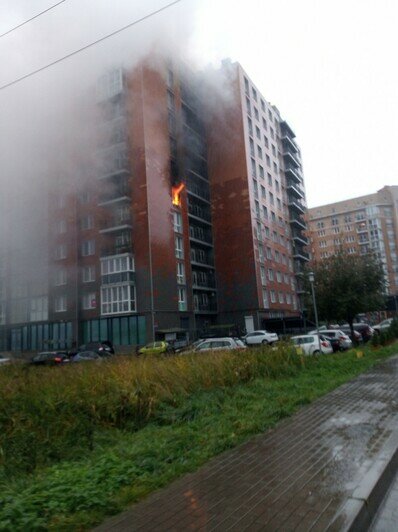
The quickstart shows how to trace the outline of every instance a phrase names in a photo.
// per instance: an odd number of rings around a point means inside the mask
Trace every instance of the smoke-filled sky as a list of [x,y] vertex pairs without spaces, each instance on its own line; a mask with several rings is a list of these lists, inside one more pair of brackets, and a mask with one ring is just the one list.
[[[121,61],[140,59],[155,42],[184,53],[199,65],[217,64],[221,58],[228,56],[241,63],[267,100],[275,104],[294,129],[302,149],[308,204],[313,206],[373,192],[385,185],[398,183],[395,161],[395,145],[398,138],[398,77],[395,57],[398,46],[398,3],[394,0],[245,0],[184,0],[166,12],[128,30],[121,35],[105,42],[28,80],[0,92],[1,141],[8,139],[7,153],[21,154],[17,139],[23,133],[26,139],[32,138],[32,153],[45,155],[45,145],[50,136],[45,126],[57,129],[50,134],[71,137],[75,129],[71,111],[74,105],[73,95],[79,90],[87,90],[99,72],[120,57]],[[0,39],[0,86],[166,4],[168,0],[67,0],[60,5],[29,24]],[[56,0],[0,0],[0,34],[17,24],[54,4]],[[35,162],[37,173],[43,166],[43,159]]]

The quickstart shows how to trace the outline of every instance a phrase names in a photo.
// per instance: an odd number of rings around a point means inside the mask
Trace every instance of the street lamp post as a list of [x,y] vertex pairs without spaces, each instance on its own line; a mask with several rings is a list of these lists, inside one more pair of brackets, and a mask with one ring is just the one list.
[[316,301],[315,293],[314,284],[315,277],[313,272],[311,270],[308,274],[308,278],[311,285],[312,296],[313,302],[314,311],[316,328],[318,341],[319,352],[321,355],[321,345],[320,341],[319,328],[318,315]]

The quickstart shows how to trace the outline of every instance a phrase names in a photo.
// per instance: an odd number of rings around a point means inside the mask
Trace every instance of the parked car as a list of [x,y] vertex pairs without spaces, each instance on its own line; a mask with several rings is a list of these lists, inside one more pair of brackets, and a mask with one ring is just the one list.
[[98,354],[101,356],[109,356],[115,354],[115,351],[111,343],[106,341],[107,342],[91,342],[80,346],[78,350],[78,352],[90,351]]
[[373,328],[378,333],[386,331],[391,325],[393,321],[393,318],[389,318],[384,320],[378,324],[374,325]]
[[329,354],[333,353],[333,349],[329,341],[320,337],[318,338],[317,334],[295,336],[291,338],[291,339],[296,348],[297,353],[300,354],[310,355],[319,354],[319,347],[322,354]]
[[138,353],[141,355],[147,354],[152,355],[159,355],[174,352],[173,348],[165,341],[155,341],[157,342],[153,342],[149,343],[145,346],[139,349]]
[[74,363],[78,362],[97,361],[102,361],[104,357],[101,357],[98,353],[91,351],[81,351],[83,352],[79,352],[75,355],[73,357],[70,361]]
[[[328,329],[322,331],[322,334],[327,336],[328,337],[333,338],[338,340],[340,345],[340,350],[346,350],[351,348],[352,346],[352,342],[348,335],[346,333],[339,329]],[[309,334],[316,334],[316,331],[313,331]]]
[[59,365],[64,363],[70,360],[66,352],[56,351],[50,352],[41,352],[36,355],[31,359],[30,363],[33,365]]
[[341,350],[340,342],[338,338],[322,334],[320,336],[321,340],[325,340],[329,341],[333,350],[333,352],[337,352]]
[[350,338],[352,342],[357,344],[363,342],[363,340],[362,336],[360,332],[354,330],[353,335],[351,334],[351,330],[349,326],[341,326],[340,329],[345,334]]
[[11,363],[11,359],[9,358],[3,357],[5,356],[0,355],[0,365],[5,365]]
[[242,349],[246,349],[246,346],[242,340],[238,338],[226,337],[221,338],[211,338],[203,341],[195,348],[195,352],[207,351],[212,350],[227,350]]
[[262,345],[271,344],[279,340],[278,335],[275,333],[269,332],[265,330],[258,330],[247,334],[243,337],[246,344],[249,345]]
[[360,333],[362,336],[363,341],[366,342],[370,340],[373,336],[375,331],[372,327],[365,323],[354,323],[353,326],[354,330]]

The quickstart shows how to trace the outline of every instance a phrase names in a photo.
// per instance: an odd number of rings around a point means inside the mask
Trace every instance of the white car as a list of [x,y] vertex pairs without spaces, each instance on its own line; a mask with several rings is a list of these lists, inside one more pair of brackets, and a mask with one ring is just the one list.
[[[321,331],[323,335],[334,339],[338,339],[339,341],[341,351],[342,350],[347,350],[352,348],[352,342],[349,336],[339,329],[325,329]],[[316,334],[316,330],[309,332],[309,334]]]
[[247,345],[258,345],[262,344],[264,345],[271,344],[279,340],[277,333],[272,333],[265,330],[258,330],[247,334],[244,338]]
[[236,338],[226,337],[221,338],[211,338],[203,341],[195,348],[195,352],[221,350],[247,349],[245,345],[240,339]]
[[3,357],[4,356],[0,355],[0,365],[5,365],[11,363],[11,359]]
[[333,353],[333,349],[329,341],[325,340],[318,340],[318,336],[315,334],[309,334],[307,335],[295,336],[291,338],[292,341],[295,346],[297,351],[302,350],[303,354],[310,355],[319,354],[319,348],[321,349],[321,353],[325,354],[329,354]]
[[386,331],[391,325],[393,321],[393,318],[389,318],[389,319],[384,320],[378,324],[371,327],[375,330],[375,331],[380,332]]

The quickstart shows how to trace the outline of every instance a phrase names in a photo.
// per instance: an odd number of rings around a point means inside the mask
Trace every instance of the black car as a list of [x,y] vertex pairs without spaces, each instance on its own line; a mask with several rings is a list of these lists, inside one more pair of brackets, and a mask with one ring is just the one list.
[[363,342],[366,342],[372,339],[374,332],[374,331],[368,324],[364,323],[354,323],[353,325],[354,331],[359,332],[362,336]]
[[321,334],[320,337],[321,340],[326,340],[330,342],[332,349],[333,347],[333,352],[336,352],[341,350],[341,348],[339,338],[335,337],[332,337],[325,334]]
[[111,343],[107,341],[103,341],[105,342],[91,342],[80,346],[77,352],[88,351],[94,352],[101,356],[107,356],[114,355],[115,353],[114,349]]
[[63,364],[69,360],[68,354],[66,352],[58,351],[52,351],[50,352],[41,352],[36,355],[31,359],[30,363],[33,365],[44,365],[53,366]]
[[102,361],[104,359],[98,353],[91,351],[81,351],[76,354],[71,360],[73,363],[77,362],[98,361],[98,360]]

